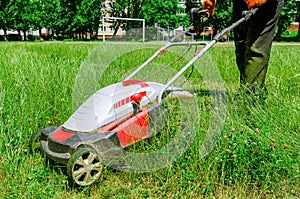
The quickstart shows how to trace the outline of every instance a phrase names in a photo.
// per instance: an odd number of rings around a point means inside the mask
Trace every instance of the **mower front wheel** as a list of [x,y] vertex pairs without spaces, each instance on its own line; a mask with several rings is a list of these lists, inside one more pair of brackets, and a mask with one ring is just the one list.
[[86,148],[81,148],[74,153],[69,160],[67,164],[67,171],[68,175],[70,175],[75,183],[81,186],[87,186],[95,182],[100,176],[102,171],[103,165],[100,157],[94,149]]
[[35,132],[31,137],[29,143],[29,149],[31,154],[33,154],[40,151],[41,145],[40,143],[41,139],[41,133],[42,135],[41,131],[37,131],[39,132]]

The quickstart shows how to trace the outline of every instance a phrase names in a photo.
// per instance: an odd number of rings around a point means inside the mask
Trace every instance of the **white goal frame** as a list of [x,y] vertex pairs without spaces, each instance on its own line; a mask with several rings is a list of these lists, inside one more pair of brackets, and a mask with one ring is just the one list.
[[137,21],[142,21],[143,23],[143,38],[142,40],[144,44],[145,40],[145,19],[132,18],[128,18],[112,17],[102,17],[102,27],[103,33],[102,38],[103,36],[103,42],[105,42],[105,33],[104,29],[105,25],[104,26],[105,20],[106,19],[114,19],[114,20],[118,19],[122,20]]

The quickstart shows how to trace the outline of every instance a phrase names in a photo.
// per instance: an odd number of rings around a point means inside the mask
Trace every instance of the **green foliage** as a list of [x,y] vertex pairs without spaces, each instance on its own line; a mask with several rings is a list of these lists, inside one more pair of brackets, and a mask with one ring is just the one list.
[[93,35],[97,33],[100,19],[102,14],[100,8],[103,0],[95,0],[89,1],[79,0],[75,1],[63,0],[43,0],[39,1],[35,0],[29,1],[9,0],[11,1],[1,1],[2,5],[1,6],[0,22],[1,28],[5,30],[10,29],[22,30],[25,34],[31,28],[35,30],[43,28],[47,28],[58,34],[68,34],[70,35],[74,33],[89,32]]
[[296,0],[291,0],[289,1],[285,1],[283,8],[282,8],[278,23],[278,27],[277,32],[275,38],[277,40],[281,40],[281,36],[284,31],[287,30],[290,25],[291,21],[292,23],[292,18],[296,16],[295,15],[300,9],[300,3],[297,4]]
[[211,23],[215,30],[217,31],[222,29],[232,23],[232,18],[231,20],[232,12],[232,0],[225,0],[223,1],[217,1],[217,4],[215,10],[215,14],[211,20]]
[[[139,18],[141,11],[141,6],[143,5],[143,1],[139,0],[134,1],[126,0],[119,0],[115,2],[114,1],[112,10],[108,11],[109,14],[114,17],[127,18]],[[139,23],[132,21],[128,21],[128,22],[124,24],[124,21],[117,20],[113,22],[114,31],[114,35],[116,34],[120,27],[121,27],[126,30],[133,28],[140,27],[140,23]]]
[[[149,0],[139,1],[121,0],[117,1],[113,4],[113,10],[110,12],[111,16],[125,18],[141,18],[145,19],[146,25],[152,28],[156,23],[163,27],[177,27],[179,22],[182,17],[177,15],[178,5],[178,0],[158,0],[160,1]],[[138,27],[140,27],[140,23],[132,21],[127,21],[125,25],[123,21],[116,20],[113,25],[116,34],[117,30],[121,27],[126,30]]]
[[99,23],[100,17],[98,16],[102,16],[101,10],[99,8],[101,7],[102,1],[103,0],[82,0],[80,4],[76,5],[77,9],[77,12],[72,23],[74,28],[73,27],[73,32],[84,32],[88,31],[91,35],[92,38],[96,38],[98,34]]
[[4,31],[5,40],[7,39],[6,37],[7,32],[6,32],[11,26],[13,18],[10,12],[9,6],[10,2],[9,0],[2,0],[0,3],[0,29],[3,29]]
[[26,31],[29,30],[30,24],[30,5],[29,0],[24,0],[26,1],[20,0],[13,0],[15,1],[10,1],[10,5],[9,6],[11,16],[12,14],[13,21],[13,25],[11,25],[11,27],[16,29],[19,31],[23,30],[25,39],[26,41]]
[[[210,26],[211,26],[217,31],[224,28],[230,24],[231,23],[232,23],[231,17],[232,15],[232,0],[226,0],[222,1],[217,1],[217,4],[216,4],[214,16],[210,16],[208,23],[205,25]],[[186,5],[186,12],[188,13],[191,8],[200,8],[203,6],[199,3],[195,3],[196,1],[191,0],[187,0]]]
[[[232,23],[232,0],[226,0],[222,1],[217,1],[216,7],[215,10],[215,15],[211,17],[210,18],[208,22],[207,26],[212,26],[214,30],[215,33]],[[281,40],[282,33],[287,29],[295,16],[298,20],[299,22],[299,17],[300,3],[295,0],[290,0],[292,1],[285,1],[284,5],[281,12],[279,20],[278,25],[277,31],[275,39],[277,40]],[[188,0],[187,3],[187,7],[186,11],[190,10],[190,8],[195,7],[201,7],[201,5],[193,3],[192,4],[193,0]]]
[[161,0],[157,1],[153,0],[145,0],[143,5],[141,14],[142,13],[141,17],[145,19],[148,25],[151,25],[158,24],[162,27],[176,27],[178,23],[179,16],[177,15],[176,15],[178,8],[178,1],[176,0]]
[[[52,34],[66,34],[72,38],[74,34],[85,33],[90,33],[93,39],[97,33],[99,25],[99,21],[102,17],[101,6],[104,0],[75,0],[77,1],[66,0],[2,0],[0,8],[0,28],[4,30],[5,34],[8,29],[14,29],[27,33],[30,29],[39,30],[42,28],[48,28]],[[189,15],[177,15],[178,7],[178,0],[161,0],[157,1],[151,0],[138,0],[134,1],[128,0],[119,0],[113,3],[113,9],[108,12],[112,15],[110,16],[128,18],[145,18],[147,26],[152,27],[157,24],[163,27],[172,27],[176,28],[180,26],[189,26]],[[215,15],[209,19],[207,26],[212,26],[216,32],[231,23],[232,7],[232,0],[225,0],[223,1],[218,1],[215,10]],[[281,39],[281,35],[287,28],[294,17],[299,21],[299,15],[300,5],[299,1],[293,0],[285,1],[278,24],[278,29],[276,37],[277,41]],[[126,30],[134,28],[140,27],[140,22],[129,21],[126,23],[116,20],[113,24],[115,35],[120,27]],[[193,7],[201,7],[201,5],[192,0],[186,0],[186,13]]]

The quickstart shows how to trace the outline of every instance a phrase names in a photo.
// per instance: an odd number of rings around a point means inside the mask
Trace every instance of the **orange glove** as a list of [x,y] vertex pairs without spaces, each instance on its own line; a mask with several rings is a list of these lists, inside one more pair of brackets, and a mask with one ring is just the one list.
[[203,0],[202,3],[202,9],[207,9],[210,15],[214,15],[214,10],[216,3],[217,0]]
[[248,7],[248,9],[251,9],[255,7],[256,6],[260,6],[265,3],[266,3],[267,0],[244,0]]

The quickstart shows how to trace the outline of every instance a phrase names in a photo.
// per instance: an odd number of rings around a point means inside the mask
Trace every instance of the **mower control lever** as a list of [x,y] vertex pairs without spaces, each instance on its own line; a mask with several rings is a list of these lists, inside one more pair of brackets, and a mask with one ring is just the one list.
[[200,32],[205,21],[209,18],[209,14],[208,10],[203,10],[199,8],[191,8],[190,12],[189,10],[190,20],[193,26],[193,28],[195,31],[196,32]]
[[255,14],[257,12],[258,8],[254,8],[254,9],[246,11],[243,11],[242,14],[243,17],[228,27],[223,29],[220,33],[216,34],[214,38],[213,39],[213,40],[218,41],[226,34],[231,30],[232,30],[236,27],[240,25],[242,23],[249,20],[251,16]]
[[242,15],[245,19],[245,21],[249,20],[249,18],[257,12],[258,8],[253,8],[255,9],[247,10],[243,11],[242,14]]

